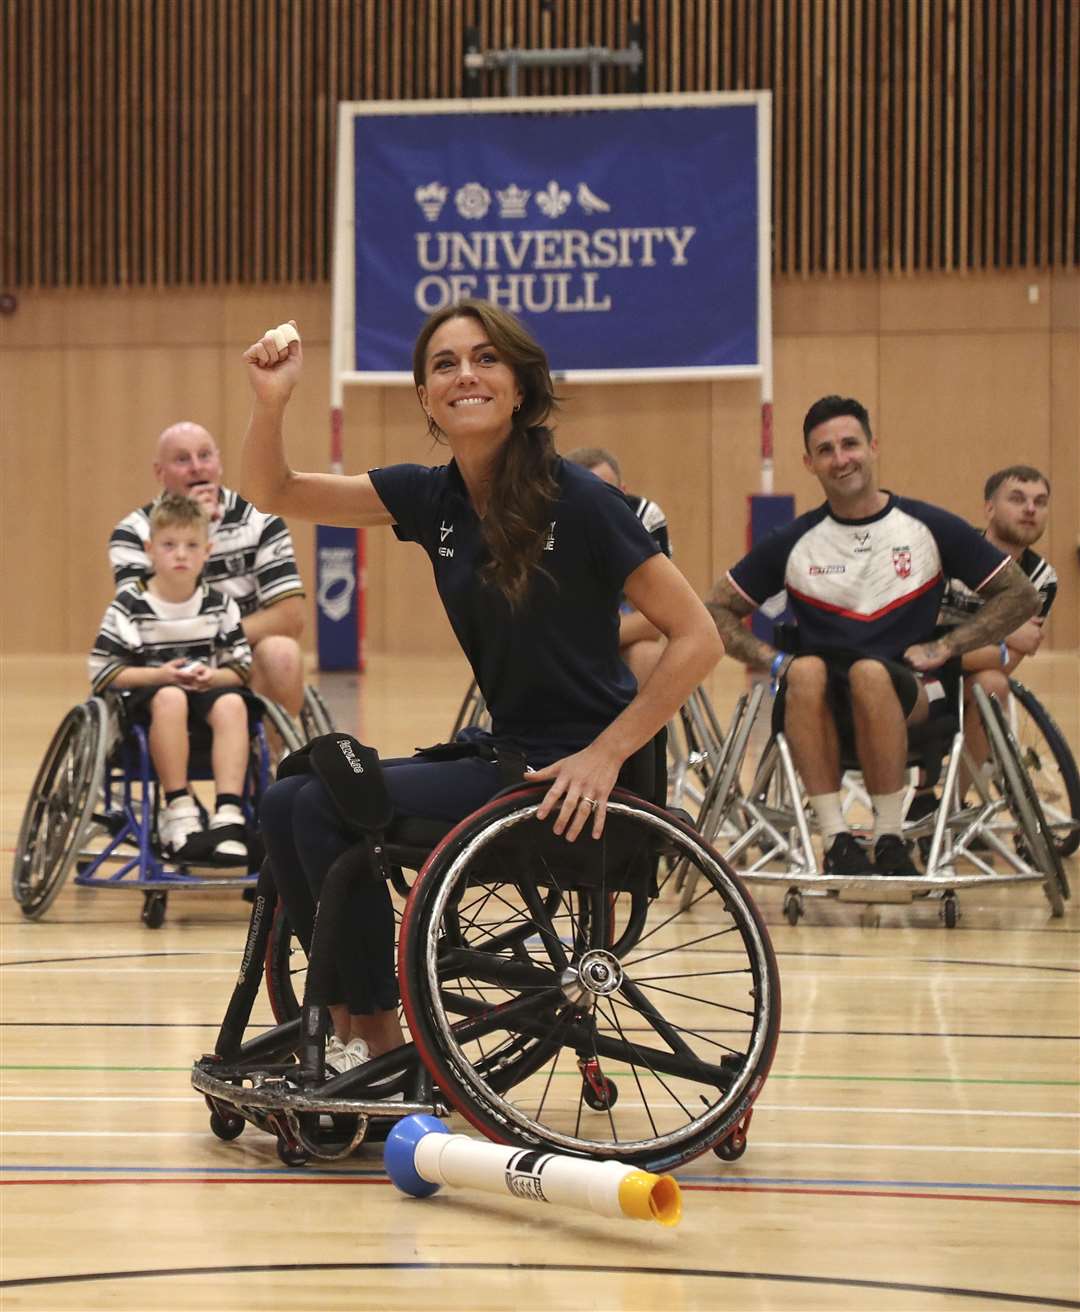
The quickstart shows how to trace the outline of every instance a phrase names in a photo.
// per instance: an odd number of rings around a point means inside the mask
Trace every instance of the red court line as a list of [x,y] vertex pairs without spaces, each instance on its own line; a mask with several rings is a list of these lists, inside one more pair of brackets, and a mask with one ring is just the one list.
[[[737,1192],[829,1196],[849,1198],[867,1197],[1000,1203],[1080,1207],[1080,1200],[1041,1198],[998,1194],[921,1192],[898,1190],[882,1190],[739,1185],[681,1183],[679,1188],[688,1192]],[[306,1177],[298,1174],[278,1177],[246,1177],[224,1178],[220,1176],[134,1177],[112,1176],[108,1177],[56,1179],[36,1177],[23,1180],[0,1179],[0,1186],[50,1185],[163,1184],[215,1184],[220,1185],[253,1184],[275,1185],[279,1184],[390,1185],[389,1179],[372,1177],[338,1176]]]

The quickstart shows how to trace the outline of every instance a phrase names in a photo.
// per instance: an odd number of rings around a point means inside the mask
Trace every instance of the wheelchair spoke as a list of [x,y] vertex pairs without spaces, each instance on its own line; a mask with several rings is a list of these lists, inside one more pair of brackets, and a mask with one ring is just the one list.
[[645,981],[635,980],[636,985],[649,988],[653,991],[663,993],[669,996],[676,997],[733,1012],[737,1014],[752,1017],[754,1013],[752,1008],[736,1007],[730,1004],[710,1001],[699,996],[686,993],[676,990],[665,988],[659,985],[650,984]]
[[[609,1019],[619,1033],[627,1047],[635,1056],[640,1057],[643,1064],[648,1067],[649,1073],[662,1087],[685,1114],[690,1115],[690,1110],[683,1102],[675,1091],[664,1079],[650,1059],[649,1050],[627,1038],[612,1007]],[[631,1060],[630,1065],[642,1094],[643,1103],[648,1107],[649,1103],[637,1075],[637,1062]],[[652,1118],[650,1111],[650,1123]]]
[[[722,938],[732,933],[738,932],[734,925],[726,929],[713,931],[698,938],[668,946],[651,953],[625,961],[624,965],[628,968],[639,965],[646,961],[675,952],[684,952],[691,948],[718,938]],[[672,916],[669,920],[638,940],[639,943],[652,935],[676,918]]]
[[681,1036],[685,1035],[720,1049],[726,1054],[732,1056],[744,1056],[741,1050],[709,1037],[708,1033],[699,1027],[692,1027],[674,1022],[660,1016],[654,1009],[646,1006],[644,999],[636,996],[632,1002],[619,1000],[620,1004],[645,1015],[653,1024],[653,1028],[680,1053],[692,1053],[693,1051],[683,1040]]

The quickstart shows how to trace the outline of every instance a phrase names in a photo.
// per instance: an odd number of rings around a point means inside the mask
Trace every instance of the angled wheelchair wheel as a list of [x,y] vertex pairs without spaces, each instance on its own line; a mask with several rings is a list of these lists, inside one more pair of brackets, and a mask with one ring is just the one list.
[[273,924],[267,944],[265,963],[265,979],[271,1009],[276,1022],[281,1025],[300,1016],[307,968],[307,957],[292,928],[282,905],[279,901],[275,909]]
[[996,697],[988,697],[981,688],[975,687],[975,696],[982,715],[999,782],[1018,830],[1017,842],[1025,857],[1045,876],[1043,887],[1054,918],[1064,915],[1064,900],[1069,894],[1069,886],[1060,855],[1029,774],[1023,765],[1004,710]]
[[[743,1122],[772,1062],[779,1026],[779,979],[767,931],[753,902],[732,871],[692,828],[670,813],[618,791],[612,796],[604,838],[568,844],[534,817],[544,789],[533,785],[497,799],[459,825],[432,854],[413,887],[401,927],[398,972],[410,1031],[424,1060],[458,1111],[493,1140],[668,1170],[721,1143]],[[684,862],[694,867],[696,892],[686,910],[679,909],[669,872]]]
[[1010,679],[1011,704],[1008,718],[1015,738],[1020,759],[1038,796],[1055,845],[1062,857],[1071,856],[1080,846],[1080,771],[1062,732],[1035,694],[1017,680]]
[[95,803],[102,788],[108,733],[108,715],[104,701],[96,697],[70,710],[48,747],[32,787],[22,819],[15,852],[12,881],[13,896],[27,918],[36,919],[44,913],[59,893],[92,823]]
[[301,735],[305,743],[317,737],[333,732],[335,728],[329,709],[319,690],[311,685],[306,685],[299,720]]

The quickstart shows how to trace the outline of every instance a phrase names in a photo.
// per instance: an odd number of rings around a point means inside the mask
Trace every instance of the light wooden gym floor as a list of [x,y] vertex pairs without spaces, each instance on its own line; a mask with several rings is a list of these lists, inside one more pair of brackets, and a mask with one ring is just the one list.
[[[405,1200],[387,1182],[376,1147],[342,1163],[290,1172],[279,1164],[272,1140],[251,1128],[229,1145],[210,1135],[205,1107],[188,1085],[191,1060],[211,1045],[236,973],[248,909],[234,892],[173,894],[164,928],[154,932],[140,924],[138,895],[65,889],[41,923],[27,923],[6,892],[0,899],[2,1304],[4,1308],[407,1308],[717,1309],[1080,1307],[1080,1099],[1080,895],[1055,922],[1037,885],[966,892],[959,927],[946,931],[930,904],[882,908],[880,928],[861,928],[857,906],[814,900],[796,929],[783,922],[778,894],[761,894],[780,965],[785,1017],[776,1061],[757,1108],[745,1157],[728,1165],[710,1155],[683,1169],[684,1222],[673,1230],[461,1191]],[[461,662],[374,659],[366,676],[322,678],[339,723],[392,755],[445,736],[467,679]],[[8,868],[25,796],[42,751],[65,711],[87,695],[79,659],[8,660],[3,667],[2,837]],[[1023,671],[1077,748],[1080,741],[1077,657],[1043,653]],[[744,681],[740,669],[724,661],[710,688],[725,718]]]

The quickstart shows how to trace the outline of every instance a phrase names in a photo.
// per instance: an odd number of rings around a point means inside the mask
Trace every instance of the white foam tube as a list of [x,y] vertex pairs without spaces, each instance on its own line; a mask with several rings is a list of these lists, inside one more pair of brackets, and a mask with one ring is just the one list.
[[461,1135],[426,1133],[416,1142],[414,1164],[417,1174],[432,1184],[474,1188],[493,1193],[510,1193],[516,1197],[585,1209],[605,1216],[652,1220],[673,1227],[681,1216],[680,1188],[672,1176],[660,1176],[614,1161],[589,1161],[562,1154],[523,1150],[475,1140]]

